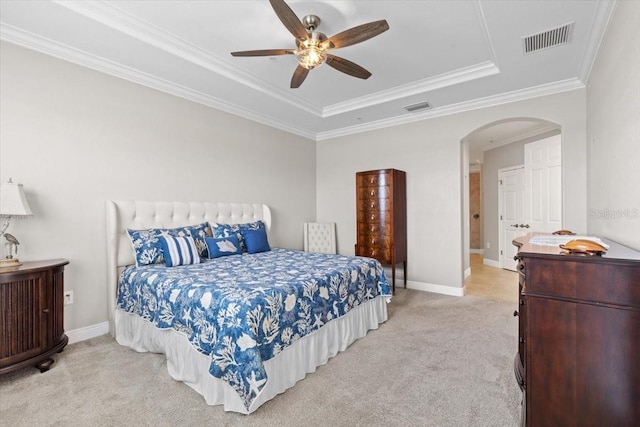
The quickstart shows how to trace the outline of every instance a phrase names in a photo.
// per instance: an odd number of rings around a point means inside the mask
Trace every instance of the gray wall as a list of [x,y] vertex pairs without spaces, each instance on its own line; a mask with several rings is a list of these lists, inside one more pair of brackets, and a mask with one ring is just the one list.
[[587,87],[588,173],[588,228],[590,233],[603,236],[640,250],[640,48],[638,24],[640,20],[640,1],[619,1],[592,71]]
[[337,222],[339,251],[346,254],[354,254],[355,232],[355,175],[357,171],[381,168],[395,168],[407,171],[408,245],[408,277],[411,287],[455,293],[463,289],[463,269],[467,266],[466,252],[463,246],[463,213],[461,192],[463,187],[462,141],[471,132],[487,124],[516,117],[531,117],[555,123],[562,128],[565,178],[563,182],[563,208],[567,226],[579,232],[586,232],[586,140],[585,90],[581,89],[568,92],[436,118],[395,127],[322,141],[317,143],[317,216],[319,221],[333,221]]
[[302,223],[316,218],[315,142],[79,66],[9,44],[2,44],[0,52],[0,179],[4,182],[10,177],[23,184],[35,217],[14,220],[9,231],[21,241],[19,256],[23,260],[66,258],[70,260],[65,275],[65,289],[74,291],[74,304],[65,307],[65,327],[67,331],[98,324],[107,320],[105,199],[148,200],[255,202],[268,204],[273,210],[273,227],[269,237],[274,246],[302,249]]
[[[560,132],[555,130],[533,137],[531,137],[489,150],[484,152],[484,158],[482,180],[483,195],[484,237],[484,258],[492,261],[499,262],[499,230],[498,207],[499,202],[498,197],[498,175],[499,169],[507,168],[513,166],[524,165],[524,146],[528,143],[558,134]],[[486,247],[489,242],[489,248]]]

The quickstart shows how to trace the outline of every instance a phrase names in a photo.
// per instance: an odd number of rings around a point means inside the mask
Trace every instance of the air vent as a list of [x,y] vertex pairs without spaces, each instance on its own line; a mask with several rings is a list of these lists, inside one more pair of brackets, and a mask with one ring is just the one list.
[[574,22],[562,26],[536,34],[528,36],[522,38],[524,54],[527,54],[568,43],[570,40]]
[[404,109],[410,112],[412,112],[424,109],[431,108],[431,105],[427,102],[421,102],[419,103],[407,106],[404,107]]

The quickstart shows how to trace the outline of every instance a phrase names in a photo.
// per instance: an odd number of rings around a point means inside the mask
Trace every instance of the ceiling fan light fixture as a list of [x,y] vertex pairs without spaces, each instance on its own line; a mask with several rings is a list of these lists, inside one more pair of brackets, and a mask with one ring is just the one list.
[[321,49],[315,46],[310,47],[302,49],[298,49],[295,54],[299,64],[305,68],[310,70],[317,67],[321,65],[325,62],[326,58],[326,53]]
[[298,48],[295,52],[295,55],[300,65],[305,68],[310,70],[323,64],[327,59],[323,43],[327,38],[325,35],[319,32],[311,31],[309,34],[310,38],[298,42]]

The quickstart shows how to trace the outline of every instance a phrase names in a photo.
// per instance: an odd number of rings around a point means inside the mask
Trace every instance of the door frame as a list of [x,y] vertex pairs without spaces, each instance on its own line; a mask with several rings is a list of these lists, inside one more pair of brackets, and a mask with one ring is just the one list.
[[[503,245],[503,232],[501,215],[502,215],[503,206],[501,190],[500,178],[502,173],[520,169],[521,169],[524,175],[524,164],[520,164],[522,165],[517,165],[498,169],[498,215],[497,219],[498,223],[498,268],[506,268],[503,264],[503,253],[506,249]],[[523,192],[527,191],[523,188]],[[523,193],[523,197],[525,196]]]

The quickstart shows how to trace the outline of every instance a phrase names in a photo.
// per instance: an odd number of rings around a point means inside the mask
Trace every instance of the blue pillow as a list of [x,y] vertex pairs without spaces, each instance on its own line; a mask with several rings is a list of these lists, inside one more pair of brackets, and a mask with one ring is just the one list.
[[263,221],[260,220],[248,223],[230,224],[210,223],[212,232],[214,238],[228,237],[235,235],[237,236],[240,243],[240,246],[243,252],[247,251],[243,236],[245,231],[250,230],[258,230],[262,229],[266,232],[266,227]]
[[209,258],[215,258],[223,256],[238,254],[242,253],[241,247],[237,236],[235,234],[228,237],[222,237],[218,238],[212,237],[207,237],[206,240],[207,246],[208,246]]
[[136,230],[126,229],[132,243],[133,247],[136,266],[140,266],[165,262],[161,243],[159,238],[162,236],[191,236],[194,240],[200,256],[205,258],[208,254],[205,238],[209,235],[209,228],[207,222],[198,225],[188,226],[171,229],[152,229]]
[[200,263],[200,258],[194,239],[190,236],[160,236],[159,239],[162,247],[165,263],[169,267],[183,265],[187,265]]
[[269,245],[265,227],[254,230],[250,229],[243,231],[243,238],[246,248],[247,252],[251,254],[261,252],[270,251],[271,249]]

